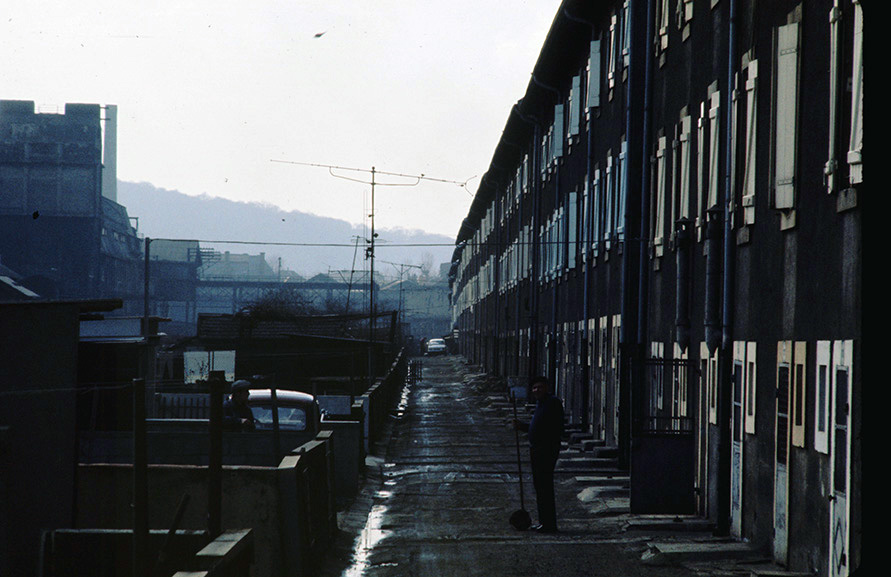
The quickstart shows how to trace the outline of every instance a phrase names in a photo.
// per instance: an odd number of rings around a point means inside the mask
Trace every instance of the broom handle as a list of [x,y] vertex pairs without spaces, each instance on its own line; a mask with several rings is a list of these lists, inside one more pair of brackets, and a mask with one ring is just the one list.
[[515,424],[514,429],[515,429],[516,445],[518,469],[518,473],[520,489],[520,493],[521,509],[525,510],[524,501],[524,497],[520,451],[519,442],[519,432],[516,424],[517,420],[517,414],[516,399],[514,394],[512,391],[511,396],[513,403],[513,407]]

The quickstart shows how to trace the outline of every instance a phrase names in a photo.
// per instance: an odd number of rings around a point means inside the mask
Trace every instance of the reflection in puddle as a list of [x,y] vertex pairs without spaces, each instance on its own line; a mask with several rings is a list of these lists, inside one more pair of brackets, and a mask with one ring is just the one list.
[[[374,505],[368,516],[365,526],[356,540],[353,553],[353,561],[352,566],[345,570],[342,577],[361,577],[370,566],[370,557],[375,546],[392,533],[381,529],[387,508],[385,504]],[[380,496],[390,496],[385,492],[379,492]]]

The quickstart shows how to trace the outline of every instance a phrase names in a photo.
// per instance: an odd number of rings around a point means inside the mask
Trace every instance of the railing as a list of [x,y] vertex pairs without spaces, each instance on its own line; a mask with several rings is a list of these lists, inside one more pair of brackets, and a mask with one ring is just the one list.
[[693,434],[695,423],[695,419],[691,417],[661,416],[655,416],[651,415],[643,418],[640,423],[639,431],[644,434],[657,433],[670,434],[668,433],[685,434]]
[[408,363],[408,371],[407,382],[410,384],[414,384],[421,381],[423,377],[422,378],[423,363],[419,360],[409,360]]

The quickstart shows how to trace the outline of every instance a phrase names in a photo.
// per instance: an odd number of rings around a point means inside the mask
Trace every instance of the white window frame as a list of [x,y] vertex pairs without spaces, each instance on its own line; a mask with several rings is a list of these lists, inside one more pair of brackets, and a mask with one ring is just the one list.
[[[708,417],[708,422],[713,425],[717,425],[717,409],[718,357],[717,348],[714,353],[705,357],[707,368],[705,375],[706,383],[705,390],[707,395]],[[708,354],[708,347],[703,342],[703,351]]]
[[758,389],[756,381],[756,377],[758,373],[758,368],[757,357],[758,347],[757,343],[751,342],[746,342],[746,355],[745,362],[746,366],[745,379],[743,391],[743,407],[745,415],[745,432],[751,435],[755,435],[755,415],[758,405],[755,398],[755,393]]
[[[662,410],[664,406],[664,385],[665,375],[664,364],[655,361],[651,366],[655,368],[655,372],[654,377],[655,381],[653,391],[654,395],[653,398],[654,404],[653,408],[656,410]],[[657,361],[664,359],[664,343],[660,342],[651,342],[651,350],[650,355],[652,360]]]
[[674,359],[685,362],[673,364],[673,381],[675,385],[676,393],[675,401],[676,405],[674,416],[681,417],[689,417],[688,400],[689,383],[688,378],[689,374],[687,361],[689,348],[682,351],[679,343],[674,343]]
[[834,418],[832,411],[832,381],[833,377],[832,354],[832,343],[828,341],[817,341],[816,345],[815,372],[815,411],[813,428],[814,434],[814,449],[820,453],[829,454],[829,440]]
[[792,390],[790,396],[790,412],[791,442],[792,446],[803,448],[805,444],[806,418],[807,420],[806,405],[807,392],[806,383],[807,342],[795,342],[793,346],[793,357],[791,381]]

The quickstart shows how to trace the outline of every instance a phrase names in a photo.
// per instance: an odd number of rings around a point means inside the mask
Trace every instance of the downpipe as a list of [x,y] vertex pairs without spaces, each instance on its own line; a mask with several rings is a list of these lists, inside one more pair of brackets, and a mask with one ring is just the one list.
[[733,132],[732,95],[734,84],[734,68],[736,60],[736,42],[738,1],[731,0],[729,8],[730,18],[728,33],[726,103],[725,168],[723,258],[724,262],[723,275],[722,349],[720,356],[720,387],[719,422],[720,426],[719,445],[719,468],[718,485],[719,489],[718,516],[716,531],[718,535],[729,535],[731,523],[731,470],[732,466],[731,445],[733,312],[734,304],[733,294],[734,282],[734,245],[732,209],[734,184],[731,177]]

